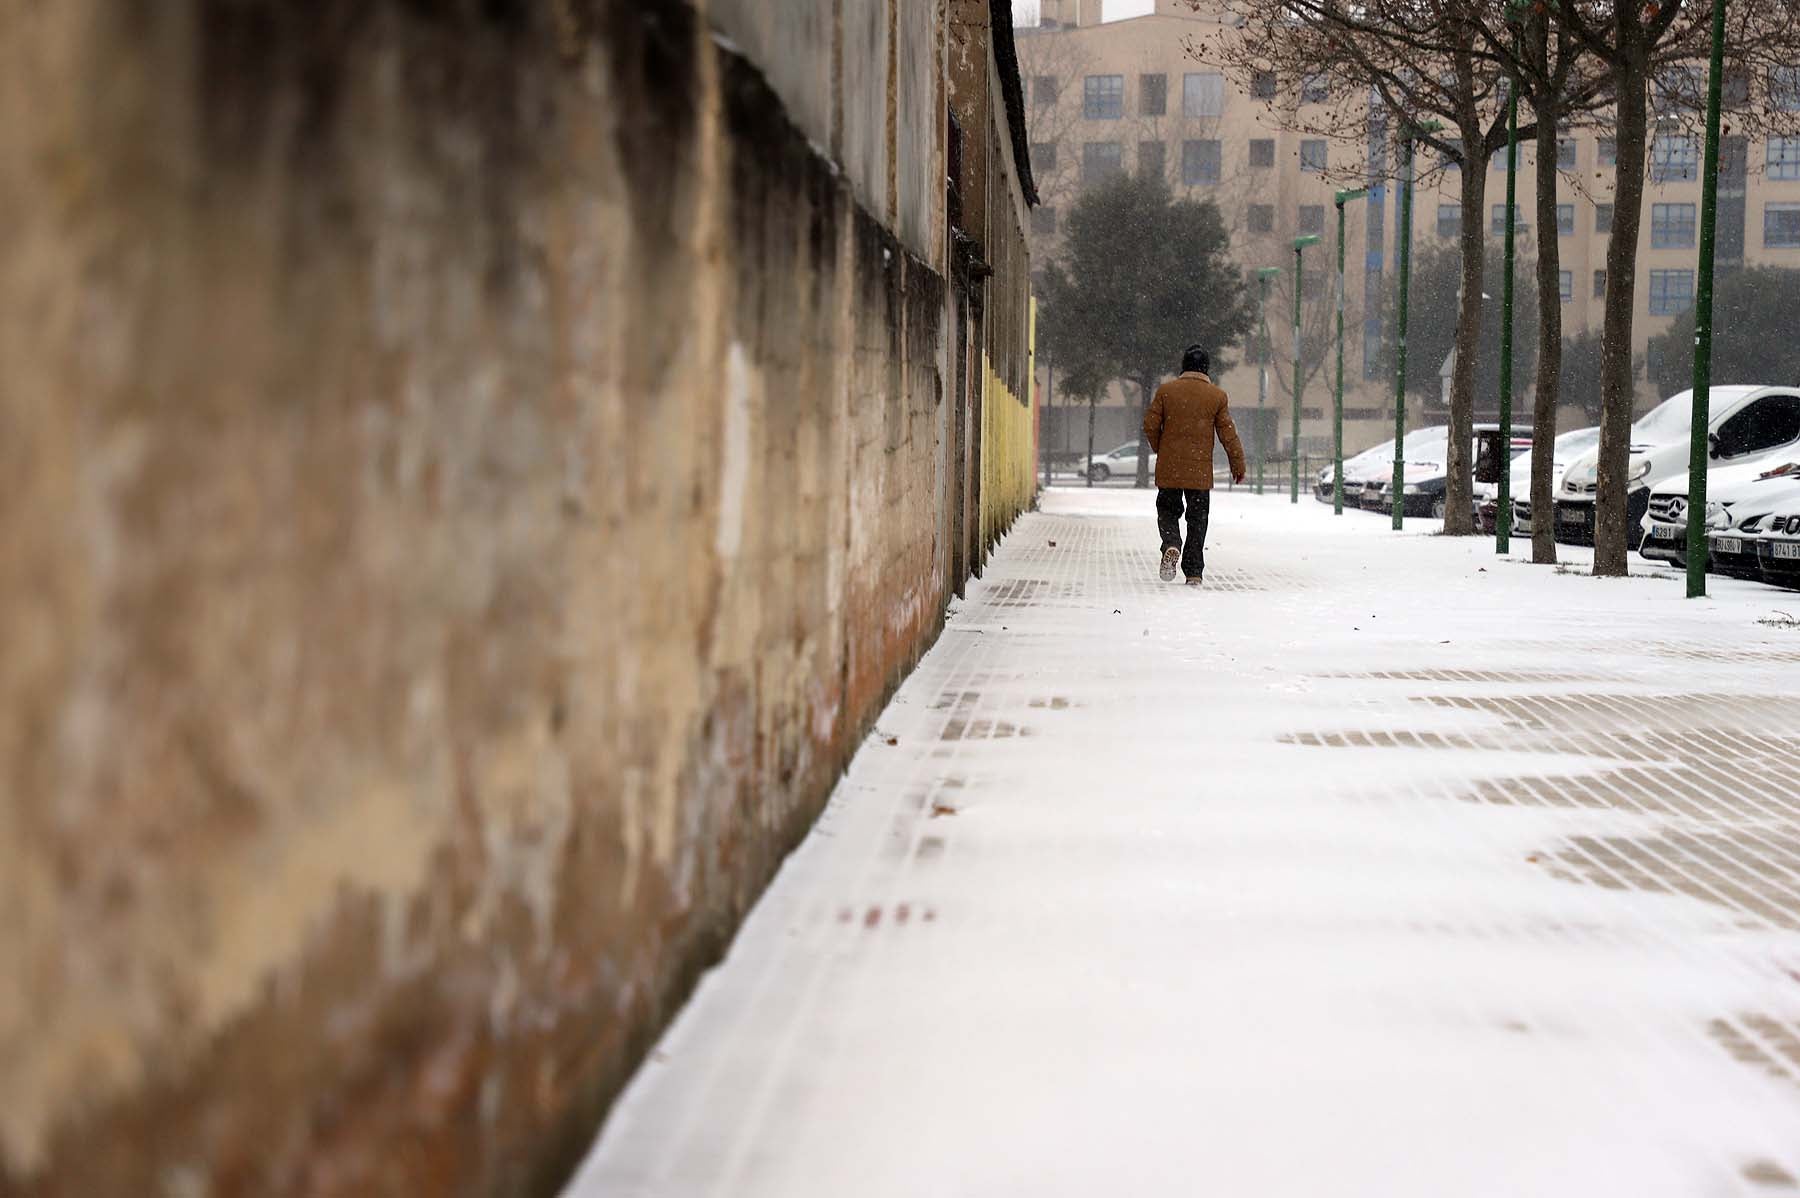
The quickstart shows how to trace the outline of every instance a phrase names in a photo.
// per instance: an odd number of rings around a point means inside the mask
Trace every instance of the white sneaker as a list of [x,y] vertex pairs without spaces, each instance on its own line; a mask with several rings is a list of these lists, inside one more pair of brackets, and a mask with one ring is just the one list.
[[1175,547],[1168,547],[1163,552],[1159,571],[1161,580],[1167,582],[1174,580],[1178,571],[1180,556],[1180,550]]

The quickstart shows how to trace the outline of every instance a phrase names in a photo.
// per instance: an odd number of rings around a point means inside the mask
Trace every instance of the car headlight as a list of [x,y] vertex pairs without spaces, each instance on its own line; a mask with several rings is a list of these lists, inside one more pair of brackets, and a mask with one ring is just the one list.
[[1710,530],[1729,528],[1731,523],[1729,511],[1725,504],[1714,502],[1708,502],[1705,511],[1705,527]]

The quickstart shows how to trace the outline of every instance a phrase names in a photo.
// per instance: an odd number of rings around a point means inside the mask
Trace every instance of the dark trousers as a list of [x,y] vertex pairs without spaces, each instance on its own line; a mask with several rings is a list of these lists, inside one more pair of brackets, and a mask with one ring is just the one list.
[[[1186,578],[1197,578],[1203,576],[1205,565],[1204,550],[1208,527],[1211,491],[1207,490],[1159,489],[1156,505],[1161,548],[1182,548],[1181,569]],[[1180,522],[1184,507],[1188,523],[1185,547],[1181,533]]]

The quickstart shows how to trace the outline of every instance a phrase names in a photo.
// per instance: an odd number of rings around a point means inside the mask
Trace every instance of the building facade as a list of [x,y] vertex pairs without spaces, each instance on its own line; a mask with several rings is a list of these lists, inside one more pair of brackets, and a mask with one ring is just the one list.
[[[1268,321],[1272,346],[1265,402],[1279,410],[1268,418],[1285,452],[1293,390],[1292,238],[1314,232],[1324,239],[1307,253],[1302,333],[1305,355],[1301,451],[1329,453],[1334,362],[1314,362],[1320,339],[1335,336],[1331,275],[1336,261],[1334,190],[1373,183],[1371,195],[1347,209],[1345,446],[1354,451],[1393,435],[1393,386],[1383,314],[1392,306],[1400,212],[1380,129],[1354,141],[1296,133],[1278,114],[1295,106],[1356,104],[1362,101],[1294,80],[1254,80],[1247,90],[1225,63],[1236,29],[1177,0],[1158,0],[1154,14],[1102,23],[1099,0],[1041,0],[1039,25],[1019,37],[1041,207],[1033,213],[1033,258],[1040,267],[1058,254],[1060,221],[1085,187],[1115,171],[1161,172],[1177,195],[1216,200],[1246,272],[1270,265],[1284,270],[1270,294]],[[1649,342],[1691,305],[1695,288],[1701,144],[1689,115],[1664,111],[1655,136],[1639,246],[1634,351],[1642,361],[1653,349]],[[1749,139],[1727,132],[1721,154],[1718,257],[1721,270],[1744,264],[1800,267],[1800,138]],[[1562,140],[1558,199],[1564,336],[1598,331],[1603,321],[1606,255],[1612,215],[1612,140],[1606,129],[1575,129]],[[1460,226],[1460,180],[1456,169],[1421,151],[1415,196],[1414,253],[1435,243],[1452,247]],[[1097,451],[1135,435],[1136,398],[1115,387],[1099,420]],[[1241,347],[1221,379],[1239,413],[1257,404],[1260,374],[1251,347]],[[1525,143],[1518,157],[1521,256],[1535,256],[1534,147]],[[1488,163],[1488,236],[1496,244],[1504,233],[1505,151]],[[1053,392],[1046,425],[1052,449],[1085,442],[1085,412],[1062,414]],[[1443,422],[1444,405],[1408,397],[1410,424]],[[1640,361],[1639,405],[1655,401],[1651,363]],[[1408,372],[1436,379],[1444,363],[1413,360]],[[1583,421],[1578,406],[1564,406],[1562,426]],[[1053,383],[1054,359],[1040,362],[1040,384]],[[1498,397],[1477,396],[1477,411],[1495,406]],[[1800,107],[1800,87],[1785,92]]]

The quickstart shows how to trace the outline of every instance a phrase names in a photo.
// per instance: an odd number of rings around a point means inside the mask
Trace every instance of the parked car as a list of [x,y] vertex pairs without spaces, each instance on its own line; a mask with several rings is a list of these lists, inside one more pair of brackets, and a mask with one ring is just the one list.
[[[1355,507],[1362,487],[1370,476],[1391,474],[1394,440],[1390,440],[1346,459],[1344,463],[1344,492],[1346,502]],[[1317,500],[1328,505],[1334,502],[1335,465],[1329,463],[1316,474],[1314,490]]]
[[[1800,500],[1800,475],[1771,471],[1767,477],[1722,488],[1723,499],[1708,502],[1709,570],[1728,576],[1755,581],[1763,578],[1763,570],[1759,558],[1761,540],[1773,529],[1778,536],[1786,532],[1786,511]],[[1774,522],[1779,515],[1782,520],[1779,528]]]
[[[1402,443],[1405,514],[1412,516],[1432,515],[1432,497],[1414,489],[1417,485],[1443,473],[1448,441],[1448,427],[1439,425],[1422,428],[1408,433]],[[1346,468],[1346,503],[1353,502],[1365,510],[1387,512],[1392,506],[1393,444],[1389,442],[1381,458],[1358,470],[1354,483]]]
[[[1139,444],[1138,440],[1132,440],[1103,455],[1097,455],[1089,465],[1089,478],[1096,482],[1104,482],[1115,476],[1135,478],[1137,473]],[[1153,478],[1158,455],[1151,453],[1149,459],[1149,469]]]
[[[1590,427],[1561,434],[1552,441],[1552,488],[1553,494],[1571,463],[1598,445],[1599,427]],[[1514,534],[1529,537],[1533,531],[1530,492],[1532,457],[1528,454],[1514,460],[1510,485],[1512,500]]]
[[[1721,462],[1742,460],[1800,442],[1800,389],[1742,385],[1711,388],[1709,435],[1712,459]],[[1651,482],[1674,474],[1687,463],[1692,407],[1692,391],[1683,391],[1664,401],[1632,426],[1628,471],[1627,526],[1630,547],[1636,548],[1641,534],[1640,523],[1649,506]],[[1566,543],[1592,544],[1594,536],[1598,447],[1572,463],[1558,488],[1555,507],[1556,538]]]
[[[1800,452],[1757,456],[1748,462],[1708,466],[1706,525],[1710,528],[1726,526],[1739,502],[1750,502],[1750,511],[1769,511],[1762,498],[1770,492],[1770,485],[1800,476]],[[1647,559],[1686,567],[1689,479],[1685,470],[1653,485],[1647,511],[1641,522],[1640,554]]]
[[1763,582],[1787,588],[1800,589],[1800,487],[1796,487],[1761,526],[1756,543],[1760,572]]

